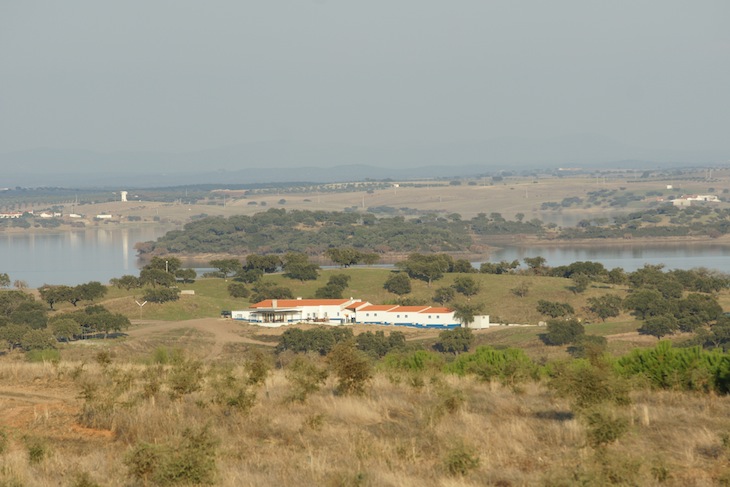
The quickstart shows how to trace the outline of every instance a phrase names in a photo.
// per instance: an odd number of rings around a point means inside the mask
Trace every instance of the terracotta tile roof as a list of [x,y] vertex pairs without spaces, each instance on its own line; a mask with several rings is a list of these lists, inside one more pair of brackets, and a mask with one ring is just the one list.
[[397,305],[369,305],[357,311],[387,311],[393,309],[397,307]]
[[274,308],[274,301],[277,301],[276,306],[278,308],[286,308],[306,306],[334,306],[343,305],[349,301],[349,299],[276,299],[278,300],[268,299],[251,305],[251,308]]
[[397,306],[396,308],[391,310],[391,311],[396,312],[420,312],[426,310],[430,308],[429,306]]
[[421,311],[421,313],[450,313],[454,311],[455,310],[445,307],[431,307],[431,308]]
[[347,308],[344,309],[353,310],[354,310],[361,306],[367,305],[369,304],[368,302],[360,301],[356,301],[351,304],[345,307]]

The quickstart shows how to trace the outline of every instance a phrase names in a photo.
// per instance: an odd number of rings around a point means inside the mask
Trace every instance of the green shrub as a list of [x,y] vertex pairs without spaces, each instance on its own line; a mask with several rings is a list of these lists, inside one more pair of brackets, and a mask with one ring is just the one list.
[[171,364],[180,363],[184,361],[184,355],[182,350],[176,348],[171,350],[166,347],[162,346],[158,346],[153,352],[150,361],[154,364],[159,364],[164,365]]
[[506,384],[514,384],[538,378],[538,367],[522,350],[510,348],[503,350],[499,350],[486,346],[480,346],[472,353],[461,354],[451,363],[446,366],[446,371],[459,375],[474,374],[484,381],[498,380]]
[[28,351],[33,350],[42,350],[53,349],[56,347],[57,341],[50,331],[46,329],[31,329],[24,334],[21,340],[21,344],[22,348]]
[[447,472],[452,476],[465,475],[479,466],[480,461],[478,456],[469,448],[463,445],[459,445],[449,450],[444,461],[444,466]]
[[472,330],[469,328],[460,328],[462,327],[451,330],[445,330],[439,333],[439,341],[435,344],[434,348],[441,352],[458,354],[462,352],[467,352],[473,341],[474,337]]
[[71,482],[70,487],[101,487],[101,484],[95,481],[91,475],[87,472],[83,471],[76,474]]
[[411,352],[392,352],[388,354],[380,361],[379,365],[387,370],[407,371],[412,372],[439,371],[444,367],[445,361],[443,355],[425,350],[418,350]]
[[335,346],[327,357],[328,363],[338,380],[337,391],[343,394],[363,394],[366,386],[372,377],[372,366],[368,357],[362,352],[356,349],[354,343],[350,341],[341,343]]
[[603,408],[598,408],[585,412],[583,417],[587,427],[587,437],[589,445],[595,448],[602,447],[614,442],[627,432],[629,425],[628,419],[614,411]]
[[185,360],[175,364],[170,372],[168,379],[168,383],[170,390],[170,396],[173,398],[178,398],[184,395],[192,393],[201,389],[203,376],[203,363],[193,360]]
[[146,367],[142,374],[143,383],[142,384],[142,397],[149,398],[156,396],[160,392],[163,377],[165,372],[163,367],[160,365],[151,365]]
[[298,352],[298,353],[315,351],[322,355],[327,355],[337,343],[353,339],[353,333],[350,328],[332,327],[321,327],[308,330],[303,330],[299,328],[291,328],[285,331],[281,336],[275,352],[280,353],[286,351]]
[[156,445],[145,443],[140,443],[131,450],[124,461],[131,476],[147,485],[151,482],[160,485],[183,484],[213,484],[215,480],[216,469],[215,458],[216,451],[219,441],[211,434],[209,426],[205,426],[198,431],[187,429],[183,432],[181,439],[171,444]]
[[250,359],[245,362],[245,368],[248,374],[248,383],[252,385],[258,385],[264,383],[271,369],[271,362],[269,356],[259,350],[254,350]]
[[134,478],[141,481],[144,485],[148,485],[151,480],[160,467],[164,457],[167,453],[167,448],[163,445],[144,443],[140,443],[131,450],[127,455],[124,461],[130,475]]
[[585,334],[585,327],[576,319],[571,319],[567,320],[561,319],[552,319],[547,321],[547,333],[541,337],[547,345],[562,345],[574,343],[580,339]]
[[6,432],[2,430],[0,430],[0,455],[4,454],[8,448],[9,440],[8,436]]
[[709,351],[704,350],[699,347],[681,348],[673,348],[670,342],[659,342],[653,349],[636,349],[618,360],[617,367],[621,374],[627,376],[639,376],[648,380],[651,385],[657,388],[687,390],[712,391],[725,394],[730,392],[730,355],[717,350]]
[[585,410],[600,404],[607,404],[626,405],[630,403],[629,392],[629,385],[627,381],[617,375],[612,368],[612,364],[607,361],[599,362],[593,364],[583,359],[577,359],[567,363],[559,364],[554,371],[550,386],[562,396],[570,397],[574,407],[579,410]]
[[142,299],[151,303],[163,303],[171,301],[177,301],[180,297],[180,289],[176,288],[151,288],[146,290],[144,295]]
[[61,358],[59,350],[54,349],[44,349],[40,350],[32,350],[28,351],[25,355],[26,359],[30,362],[59,362]]
[[568,353],[575,358],[587,358],[592,361],[598,360],[607,350],[607,341],[606,337],[595,335],[583,335],[572,345],[567,348]]
[[328,376],[328,371],[320,366],[313,360],[309,357],[303,356],[297,356],[289,365],[284,373],[291,386],[290,392],[286,399],[289,402],[305,402],[309,395],[319,390],[321,386],[326,380]]
[[467,400],[463,391],[445,386],[440,386],[437,391],[438,402],[437,411],[437,415],[446,414],[453,414],[459,411],[464,405]]
[[28,454],[29,463],[34,464],[40,463],[47,457],[50,452],[49,447],[43,439],[36,437],[25,437],[24,441]]

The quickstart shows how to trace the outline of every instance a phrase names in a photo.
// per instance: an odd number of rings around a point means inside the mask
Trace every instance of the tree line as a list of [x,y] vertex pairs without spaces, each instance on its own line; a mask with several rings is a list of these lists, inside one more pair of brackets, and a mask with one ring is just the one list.
[[324,255],[329,248],[351,247],[367,253],[442,251],[440,252],[466,251],[473,243],[473,235],[506,234],[536,234],[542,231],[541,221],[507,221],[496,212],[491,215],[481,214],[471,220],[462,221],[456,214],[449,218],[428,215],[410,219],[401,217],[377,218],[372,213],[359,213],[272,209],[251,216],[207,217],[186,224],[182,230],[171,231],[156,241],[137,244],[138,253],[158,255],[182,253],[281,254],[294,251],[314,255]]

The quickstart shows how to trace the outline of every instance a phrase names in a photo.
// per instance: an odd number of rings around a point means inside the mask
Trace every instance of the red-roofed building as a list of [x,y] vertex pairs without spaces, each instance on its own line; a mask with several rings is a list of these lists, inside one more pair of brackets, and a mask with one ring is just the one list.
[[[356,323],[434,328],[455,328],[463,325],[454,317],[454,310],[447,307],[434,307],[426,305],[412,306],[386,305],[377,305],[354,299],[298,299],[270,299],[253,304],[249,310],[231,311],[232,318],[266,326],[276,327],[296,323],[318,323],[336,325]],[[475,321],[468,326],[472,328],[485,328],[490,326],[489,315],[475,317]]]
[[354,322],[355,309],[348,309],[360,301],[352,299],[298,299],[269,299],[253,304],[249,310],[237,311],[232,311],[232,318],[266,326],[280,326],[295,323],[315,323],[342,324]]

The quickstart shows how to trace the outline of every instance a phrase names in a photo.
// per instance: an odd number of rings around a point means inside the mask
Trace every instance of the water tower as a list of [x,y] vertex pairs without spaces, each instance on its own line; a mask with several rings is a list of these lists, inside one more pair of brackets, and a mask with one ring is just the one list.
[[122,191],[120,192],[121,196],[121,201],[123,202],[127,202],[127,196],[128,192],[126,191]]

